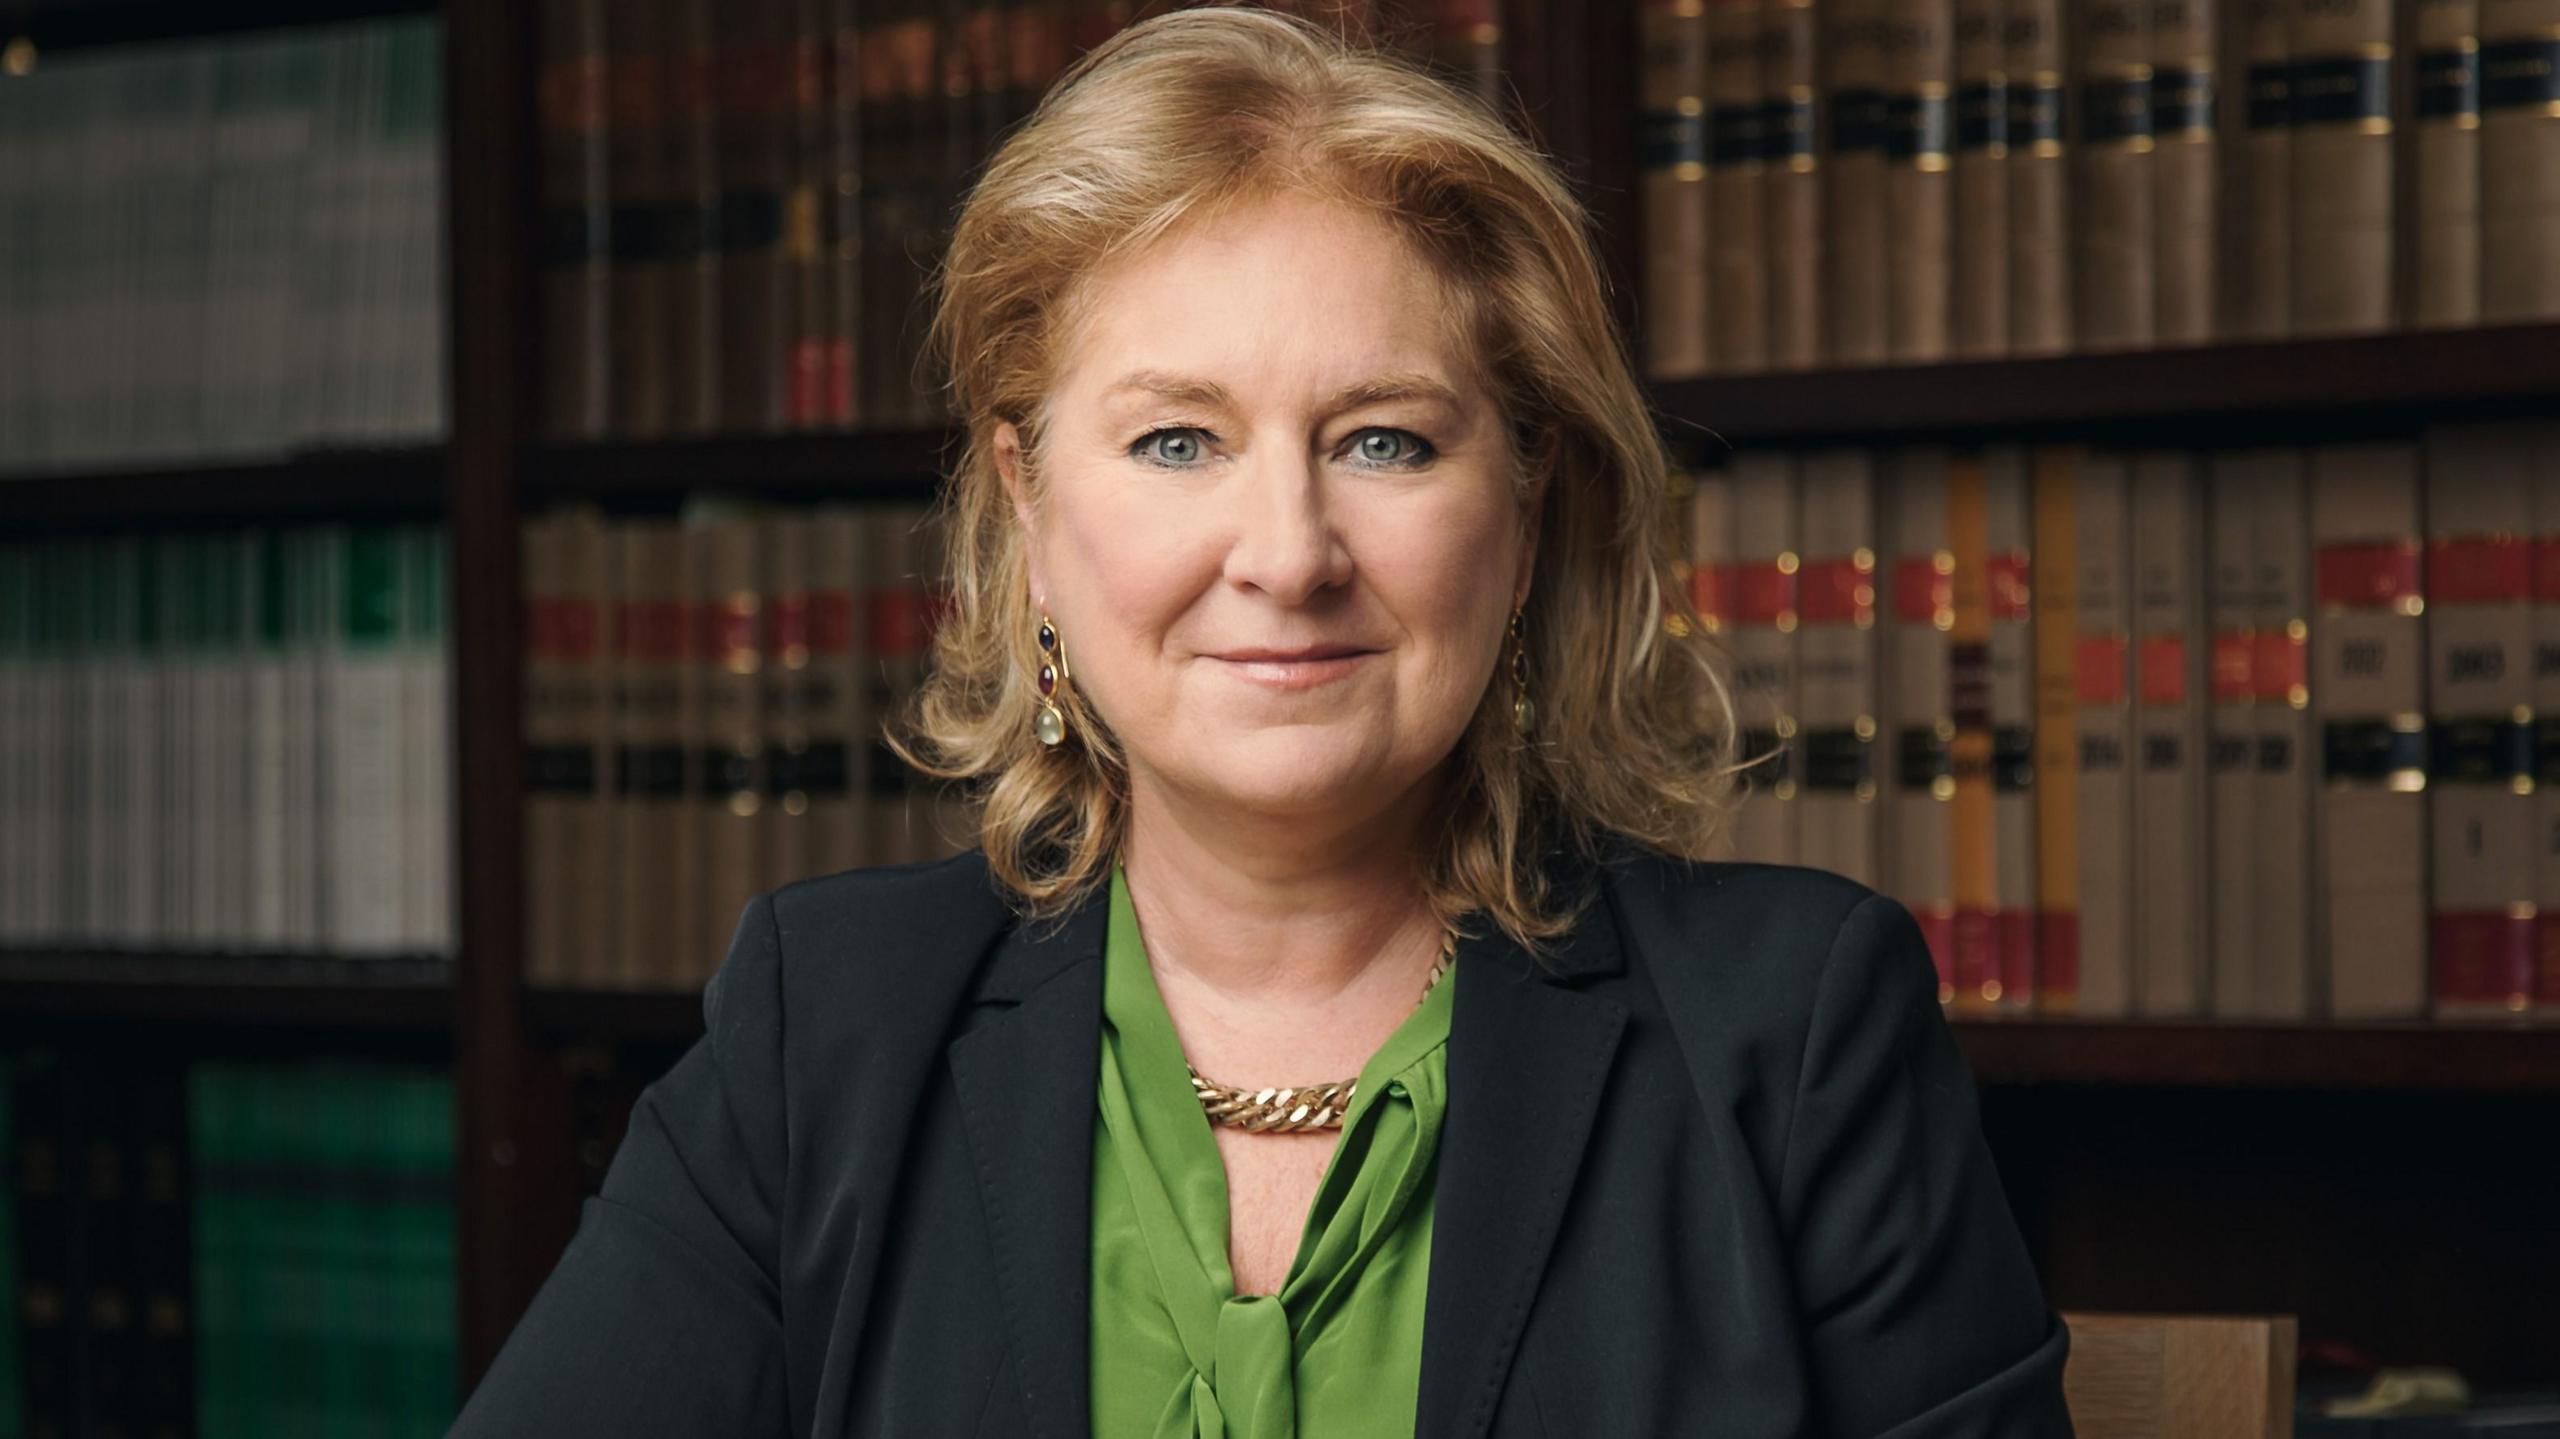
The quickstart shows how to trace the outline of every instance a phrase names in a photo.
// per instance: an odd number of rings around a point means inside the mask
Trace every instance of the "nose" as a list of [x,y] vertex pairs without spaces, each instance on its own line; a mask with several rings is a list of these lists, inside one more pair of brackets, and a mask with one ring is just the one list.
[[1232,494],[1234,535],[1226,569],[1230,581],[1260,590],[1283,605],[1301,605],[1327,587],[1345,583],[1351,576],[1351,554],[1340,537],[1321,459],[1262,444],[1239,469]]

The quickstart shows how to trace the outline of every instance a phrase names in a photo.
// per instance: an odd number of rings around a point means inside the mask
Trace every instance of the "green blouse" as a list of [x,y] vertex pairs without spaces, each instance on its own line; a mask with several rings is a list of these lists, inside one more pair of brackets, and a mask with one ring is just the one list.
[[1355,1439],[1411,1435],[1415,1418],[1433,1206],[1433,1159],[1446,1101],[1445,1057],[1457,970],[1453,967],[1364,1066],[1280,1294],[1237,1296],[1227,1249],[1230,1217],[1223,1162],[1207,1117],[1191,1090],[1184,1056],[1151,971],[1124,877],[1115,867],[1106,941],[1098,1116],[1093,1147],[1091,1390],[1095,1434],[1163,1439]]

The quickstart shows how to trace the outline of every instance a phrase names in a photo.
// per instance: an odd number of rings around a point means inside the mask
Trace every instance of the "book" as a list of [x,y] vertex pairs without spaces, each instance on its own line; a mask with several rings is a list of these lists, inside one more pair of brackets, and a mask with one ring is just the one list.
[[2295,0],[2292,11],[2290,112],[2292,332],[2324,334],[2379,331],[2394,323],[2396,311],[2394,236],[2394,31],[2390,0]]
[[1883,513],[1884,554],[1891,567],[1892,605],[1883,642],[1884,727],[1890,741],[1883,859],[1884,891],[1901,901],[1919,924],[1937,968],[1941,1003],[1953,1003],[1957,989],[1953,803],[1957,791],[1950,641],[1955,625],[1956,556],[1950,527],[1955,460],[1943,446],[1907,446],[1893,452]]
[[1988,357],[2009,352],[2011,325],[2010,101],[2003,5],[1997,0],[1955,0],[1952,49],[1954,70],[1952,182],[1950,353],[1960,357]]
[[1823,275],[1822,266],[1824,180],[1820,147],[1818,16],[1816,0],[1763,0],[1760,38],[1764,164],[1762,190],[1769,315],[1769,363],[1773,369],[1798,370],[1813,368],[1822,358]]
[[1878,685],[1877,631],[1878,597],[1875,460],[1863,449],[1837,448],[1808,452],[1801,458],[1801,555],[1797,644],[1802,778],[1798,793],[1800,824],[1799,862],[1874,885],[1879,882]]
[[1651,379],[1666,380],[1702,376],[1711,369],[1707,75],[1707,23],[1702,0],[1647,0],[1637,14],[1640,67],[1640,172],[1645,290],[1642,336],[1644,370]]
[[1759,42],[1763,33],[1762,0],[1706,0],[1709,158],[1709,249],[1712,368],[1719,373],[1755,372],[1768,367],[1770,302],[1763,198],[1766,144]]
[[2479,31],[2482,319],[2494,324],[2560,317],[2560,205],[2554,205],[2550,176],[2560,161],[2560,6],[2550,0],[2480,0]]
[[2418,326],[2458,326],[2478,323],[2481,315],[2482,204],[2480,0],[2419,0],[2415,7],[2416,34],[2414,124],[2410,126],[2410,288],[2409,323]]
[[1951,92],[1954,73],[1953,0],[1885,0],[1877,66],[1886,90],[1884,224],[1890,239],[1886,260],[1887,352],[1894,361],[1926,362],[1944,358],[1950,352],[1955,190],[1953,181],[1954,111]]
[[2133,917],[2135,1008],[2144,1017],[2185,1017],[2200,1014],[2210,990],[2205,793],[2205,673],[2203,526],[2194,458],[2183,451],[2142,451],[2133,456],[2130,480],[2135,675]]

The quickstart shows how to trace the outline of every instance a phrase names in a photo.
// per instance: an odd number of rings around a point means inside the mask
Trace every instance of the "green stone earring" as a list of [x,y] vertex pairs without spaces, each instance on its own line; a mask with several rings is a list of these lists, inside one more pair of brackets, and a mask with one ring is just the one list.
[[1054,624],[1044,611],[1037,626],[1036,641],[1041,657],[1036,683],[1043,702],[1035,719],[1035,735],[1042,745],[1055,748],[1065,740],[1067,732],[1065,717],[1055,701],[1059,687],[1069,676],[1062,641]]

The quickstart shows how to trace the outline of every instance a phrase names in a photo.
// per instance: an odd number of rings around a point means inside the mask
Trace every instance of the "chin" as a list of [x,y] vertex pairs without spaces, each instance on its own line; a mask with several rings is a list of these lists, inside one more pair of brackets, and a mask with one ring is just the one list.
[[1195,754],[1188,768],[1193,787],[1240,809],[1273,816],[1309,816],[1352,813],[1374,806],[1403,788],[1412,777],[1398,778],[1383,748],[1317,725],[1271,729],[1240,737],[1208,754]]

